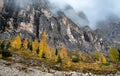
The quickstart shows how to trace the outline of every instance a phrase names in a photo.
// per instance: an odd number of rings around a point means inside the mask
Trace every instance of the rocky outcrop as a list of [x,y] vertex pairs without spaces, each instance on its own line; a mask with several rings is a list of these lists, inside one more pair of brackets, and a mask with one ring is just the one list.
[[[0,59],[0,76],[105,76],[105,75],[97,75],[90,73],[86,73],[76,72],[72,72],[58,71],[50,69],[48,70],[47,68],[43,68],[39,66],[29,66],[29,67],[26,65],[18,63],[14,63],[10,62]],[[110,74],[106,75],[107,76],[119,76],[120,74],[120,72],[115,73],[117,74]],[[42,70],[39,69],[42,68]]]
[[[97,50],[101,50],[101,47],[100,42],[102,42],[91,29],[86,27],[82,29],[79,25],[81,25],[79,24],[78,24],[71,19],[72,15],[71,17],[68,17],[68,14],[64,12],[58,11],[57,14],[53,14],[49,5],[49,2],[46,0],[25,0],[27,1],[21,0],[4,0],[4,3],[1,16],[0,25],[1,36],[5,35],[4,34],[3,32],[5,32],[10,33],[10,37],[12,37],[11,34],[20,34],[21,37],[24,38],[26,37],[31,39],[32,40],[36,38],[40,40],[43,32],[45,31],[47,34],[47,40],[48,42],[51,47],[60,48],[62,44],[65,44],[68,49],[71,50],[80,50],[84,52],[89,52]],[[77,18],[82,22],[80,23],[86,25],[89,23],[89,22],[83,12],[81,12]],[[66,8],[66,10],[72,13],[75,13],[73,12],[75,11],[70,8]]]
[[118,49],[120,49],[119,45],[120,47],[120,18],[115,15],[113,15],[109,17],[104,21],[100,21],[97,25],[98,25],[98,29],[96,31],[97,35],[98,35],[103,38],[104,38],[105,41],[106,39],[106,43],[108,43],[110,45],[112,45]]

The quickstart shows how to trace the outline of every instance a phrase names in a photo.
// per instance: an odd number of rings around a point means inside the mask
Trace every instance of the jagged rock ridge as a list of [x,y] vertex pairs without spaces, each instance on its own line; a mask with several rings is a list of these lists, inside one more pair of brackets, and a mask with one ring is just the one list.
[[[89,52],[97,50],[101,50],[101,46],[103,46],[99,43],[103,41],[102,40],[101,41],[89,27],[87,27],[83,28],[83,29],[78,26],[62,12],[60,11],[58,11],[56,15],[53,15],[49,6],[49,2],[46,0],[25,0],[27,1],[21,0],[4,0],[4,2],[1,14],[0,15],[0,30],[1,34],[0,37],[3,39],[2,37],[4,34],[10,37],[14,36],[16,34],[20,34],[21,37],[24,38],[26,37],[32,39],[38,38],[40,40],[43,32],[46,31],[47,35],[47,39],[50,46],[53,47],[60,48],[62,44],[65,44],[68,49],[71,50],[80,50],[85,52]],[[88,21],[83,13],[81,13],[78,15],[82,18],[86,19],[86,23]],[[102,48],[105,49],[105,47]],[[24,3],[23,5],[21,4]]]
[[99,28],[96,30],[100,32],[98,34],[100,37],[101,35],[103,39],[104,38],[108,43],[109,41],[109,45],[110,44],[117,48],[118,49],[120,49],[120,18],[119,17],[115,15],[111,15],[111,16],[106,19],[106,20],[98,22],[98,24],[97,24]]

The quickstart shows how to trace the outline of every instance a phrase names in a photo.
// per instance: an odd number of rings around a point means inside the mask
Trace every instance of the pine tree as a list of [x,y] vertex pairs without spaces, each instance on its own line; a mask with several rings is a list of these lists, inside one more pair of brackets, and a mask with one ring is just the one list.
[[28,47],[31,52],[33,49],[32,50],[32,45],[30,41],[28,44]]
[[61,59],[60,55],[58,55],[57,62],[58,63],[62,63],[62,59]]
[[110,46],[110,56],[111,60],[115,62],[119,60],[119,53],[118,52],[114,47]]
[[6,46],[6,49],[9,49],[11,46],[10,42],[8,42]]
[[57,57],[58,53],[58,49],[55,50],[55,54]]
[[48,44],[47,43],[47,36],[45,31],[42,36],[42,38],[40,42],[40,48],[39,46],[40,50],[39,57],[42,58],[44,54],[45,58],[50,58],[51,56],[50,48]]
[[118,49],[119,55],[119,62],[120,60],[120,49]]
[[3,41],[0,46],[0,47],[3,51],[5,47],[5,45],[4,41]]
[[38,55],[40,50],[39,49],[39,46],[36,51],[36,52]]
[[42,58],[46,58],[45,53],[42,53]]
[[20,49],[21,47],[21,38],[18,34],[11,42],[11,47],[15,49]]

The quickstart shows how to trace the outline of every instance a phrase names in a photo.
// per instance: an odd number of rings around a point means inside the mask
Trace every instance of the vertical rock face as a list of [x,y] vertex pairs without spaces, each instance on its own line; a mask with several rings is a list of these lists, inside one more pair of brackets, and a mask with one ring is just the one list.
[[1,13],[3,6],[3,0],[0,0],[0,13]]
[[[120,18],[116,17],[118,16],[113,15],[109,17],[104,21],[99,22],[98,25],[99,29],[96,30],[100,32],[97,32],[98,35],[103,37],[108,43],[109,41],[109,45],[110,44],[119,49],[120,49]],[[100,27],[101,26],[103,27]],[[101,31],[102,31],[102,32],[101,33]]]
[[[47,39],[50,46],[53,47],[60,48],[61,46],[61,44],[65,44],[68,49],[71,50],[81,50],[86,52],[90,52],[93,51],[98,50],[98,45],[100,48],[99,40],[95,34],[91,31],[89,27],[84,27],[86,28],[82,29],[78,26],[71,20],[62,12],[60,11],[55,15],[53,15],[51,11],[49,6],[49,2],[46,0],[4,0],[4,2],[2,10],[2,14],[0,14],[1,17],[0,22],[0,31],[2,35],[4,31],[5,32],[11,33],[10,34],[11,37],[14,34],[19,33],[23,39],[24,38],[27,37],[32,39],[36,38],[41,39],[41,36],[44,31],[46,31],[47,35]],[[83,13],[79,13],[79,15],[84,22],[88,22],[88,21]]]

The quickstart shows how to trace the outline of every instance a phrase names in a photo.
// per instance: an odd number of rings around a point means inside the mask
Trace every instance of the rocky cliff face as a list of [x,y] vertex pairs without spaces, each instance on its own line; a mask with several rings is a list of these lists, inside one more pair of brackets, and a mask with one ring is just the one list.
[[[110,42],[108,43],[114,46],[118,49],[120,49],[119,45],[120,47],[120,18],[117,16],[113,15],[109,17],[104,21],[99,22],[98,25],[99,29],[96,29],[99,31],[98,35],[101,36],[103,37],[101,38],[103,38],[108,42]],[[102,31],[101,33],[99,32]]]
[[[4,0],[2,10],[0,16],[0,33],[1,31],[0,38],[3,39],[8,38],[8,39],[16,34],[21,34],[19,35],[23,38],[28,37],[26,38],[34,39],[36,38],[40,40],[41,38],[42,33],[45,31],[47,34],[47,39],[50,46],[53,47],[60,48],[62,44],[65,44],[66,46],[69,50],[80,50],[85,52],[89,52],[97,50],[101,51],[102,50],[106,47],[102,48],[103,44],[102,45],[103,40],[99,38],[98,37],[89,27],[86,27],[82,28],[77,25],[76,22],[74,22],[66,15],[67,13],[59,11],[58,10],[57,14],[53,14],[49,5],[49,2],[46,0],[25,0],[27,1],[21,0]],[[80,12],[79,15],[80,19],[84,21],[81,22],[87,23],[88,21],[84,14],[84,13]],[[69,12],[69,9],[68,10]]]

